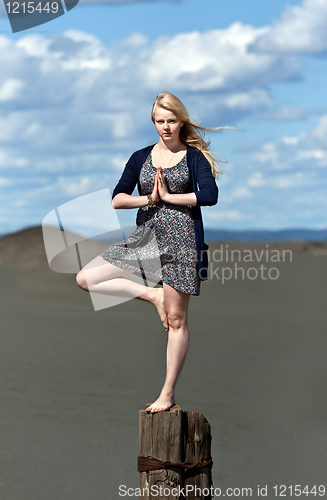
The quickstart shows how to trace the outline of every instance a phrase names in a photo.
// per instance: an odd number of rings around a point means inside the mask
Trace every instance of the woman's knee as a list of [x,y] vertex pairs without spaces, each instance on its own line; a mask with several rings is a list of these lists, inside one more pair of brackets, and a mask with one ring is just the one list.
[[84,272],[81,270],[76,276],[76,281],[79,287],[84,290],[87,291],[89,290],[88,287],[85,276]]
[[174,329],[178,329],[186,325],[187,321],[187,319],[185,313],[183,312],[174,311],[170,312],[168,310],[168,323],[170,327]]

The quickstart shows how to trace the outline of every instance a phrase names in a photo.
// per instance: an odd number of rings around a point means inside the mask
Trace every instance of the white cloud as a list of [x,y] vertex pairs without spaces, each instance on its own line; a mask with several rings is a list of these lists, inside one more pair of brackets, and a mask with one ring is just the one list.
[[12,183],[12,180],[4,177],[0,177],[0,186],[7,186]]
[[[294,65],[270,55],[248,53],[247,46],[265,30],[235,23],[226,29],[187,33],[159,39],[152,44],[141,34],[136,33],[112,47],[106,47],[96,36],[77,30],[69,30],[61,34],[52,34],[46,37],[34,33],[23,36],[16,42],[4,36],[0,37],[0,66],[4,68],[7,78],[0,88],[0,96],[7,106],[0,114],[0,145],[5,145],[8,154],[30,157],[34,169],[38,169],[39,159],[32,155],[45,151],[53,157],[53,171],[60,162],[61,153],[68,158],[79,150],[82,157],[88,151],[117,154],[130,150],[139,143],[141,137],[155,135],[149,116],[149,109],[158,91],[168,86],[174,91],[180,89],[179,95],[195,90],[197,94],[197,107],[211,119],[219,115],[221,120],[233,122],[238,118],[254,111],[271,108],[273,102],[266,83],[297,74],[298,65]],[[25,154],[16,153],[21,149]]]
[[[313,197],[311,191],[307,194],[301,191],[300,195],[294,195],[292,198],[292,204],[311,207],[315,208],[318,204],[319,207],[326,205],[327,205],[327,201],[326,192],[320,192],[322,193],[315,192],[315,196]],[[326,224],[325,224],[320,227],[325,228],[326,228]]]
[[267,185],[268,181],[267,180],[263,178],[263,176],[262,172],[258,171],[256,172],[254,172],[249,178],[247,182],[248,186],[253,187],[261,187]]
[[103,46],[99,39],[92,35],[81,31],[73,30],[69,30],[65,32],[65,36],[73,42],[76,48],[78,47],[77,57],[74,57],[75,50],[71,50],[71,57],[67,58],[67,61],[63,56],[62,50],[58,54],[62,63],[62,69],[68,71],[75,71],[87,69],[104,71],[109,70],[112,66],[112,62],[109,55],[109,51]]
[[10,48],[15,51],[21,50],[24,55],[34,61],[39,60],[38,68],[44,76],[55,71],[79,71],[87,69],[96,70],[108,70],[112,65],[108,49],[102,44],[98,38],[91,34],[77,30],[67,30],[63,36],[61,35],[45,38],[37,34],[29,34],[18,40],[16,44]]
[[[240,23],[235,23],[225,29],[187,33],[163,37],[151,42],[140,33],[136,33],[110,47],[105,46],[96,36],[76,30],[42,36],[34,33],[22,35],[18,41],[5,36],[0,36],[0,66],[5,79],[0,80],[0,166],[2,179],[15,179],[15,191],[20,195],[23,184],[31,186],[21,197],[27,208],[36,204],[60,203],[59,196],[66,199],[114,184],[118,178],[130,153],[137,148],[144,146],[157,137],[150,116],[150,109],[156,95],[165,88],[177,94],[190,110],[192,115],[199,115],[204,125],[211,120],[212,125],[237,124],[237,120],[255,114],[283,122],[302,119],[304,115],[299,107],[285,106],[275,112],[272,83],[300,78],[302,71],[301,59],[285,53],[278,46],[265,53],[260,45],[264,39],[277,40],[277,25],[258,28]],[[239,178],[238,168],[226,170],[225,197],[231,209],[226,211],[208,212],[208,217],[221,222],[243,220],[247,217],[238,205],[255,206],[260,196],[266,197],[271,187],[292,198],[294,186],[322,186],[320,174],[327,165],[327,115],[322,115],[315,130],[297,136],[285,135],[279,140],[267,142],[243,163],[250,166],[241,173],[249,179]],[[3,189],[6,199],[11,203],[9,190]],[[309,0],[298,9],[308,8]],[[289,45],[290,52],[299,50]]]
[[283,171],[298,169],[309,170],[311,171],[316,168],[323,168],[327,167],[327,115],[324,115],[319,118],[318,126],[306,133],[302,132],[297,136],[291,137],[285,136],[274,142],[265,143],[260,150],[251,155],[251,163],[256,169],[259,165],[267,171],[272,170],[285,170]]
[[26,56],[30,56],[35,58],[39,58],[41,59],[47,56],[49,52],[49,48],[51,44],[51,39],[49,38],[47,39],[40,35],[34,33],[26,35],[16,42],[16,44],[12,43],[11,50],[14,48],[15,52],[20,49],[24,52]]
[[253,89],[246,92],[234,93],[230,95],[227,95],[224,101],[226,106],[229,108],[244,109],[252,109],[253,111],[259,108],[268,108],[273,106],[272,100],[269,94],[266,89]]
[[111,163],[113,168],[121,173],[122,173],[128,158],[116,157],[111,160]]
[[281,138],[281,141],[286,145],[297,145],[299,142],[301,138],[301,136],[295,136],[291,137],[287,136],[285,136]]
[[271,166],[278,167],[279,153],[275,144],[271,142],[267,142],[269,143],[264,144],[259,152],[253,154],[252,159],[253,161],[261,164],[265,164],[269,163],[270,165]]
[[3,82],[0,88],[0,102],[4,102],[12,100],[15,100],[19,95],[21,90],[24,86],[25,85],[23,81],[18,79],[12,78],[8,79]]
[[149,87],[155,89],[163,85],[176,89],[197,91],[222,90],[236,89],[240,87],[252,87],[255,81],[255,87],[294,77],[300,73],[300,65],[298,60],[282,58],[271,54],[256,53],[247,49],[261,35],[266,32],[268,28],[257,28],[237,22],[225,29],[208,31],[203,33],[195,32],[179,34],[171,37],[160,37],[147,52],[140,67],[140,72],[144,75]]
[[62,185],[62,190],[64,194],[74,197],[79,196],[86,193],[91,191],[91,185],[92,187],[91,179],[87,177],[83,177],[76,182],[68,182],[68,184],[66,179],[60,176],[59,181]]
[[287,6],[282,15],[281,20],[277,21],[262,34],[254,43],[252,47],[254,51],[265,53],[281,53],[285,54],[290,53],[318,53],[327,50],[327,33],[326,29],[327,19],[327,4],[326,0],[304,0],[303,5],[291,6]]
[[320,150],[305,150],[299,151],[296,157],[297,161],[306,160],[315,160],[315,162],[316,166],[323,167],[327,167],[327,150],[323,150],[319,149]]
[[246,187],[240,187],[232,192],[232,196],[236,198],[242,198],[240,199],[251,198],[252,196],[252,194],[250,190]]
[[[318,221],[322,217],[320,198],[326,197],[327,179],[325,172],[327,165],[327,114],[319,118],[318,125],[310,131],[291,137],[285,136],[278,140],[265,143],[259,151],[252,154],[249,163],[249,170],[254,170],[249,173],[245,183],[251,190],[253,200],[262,199],[262,203],[267,204],[267,196],[272,200],[277,200],[283,206],[288,205],[290,210],[302,199],[302,208],[300,212],[294,212],[293,218],[297,219],[301,223],[300,215],[305,217],[305,196],[310,197],[312,201],[311,205],[316,207],[316,212],[310,211],[311,217]],[[279,192],[280,197],[271,194],[273,190]]]
[[[269,181],[271,186],[272,187],[284,189],[287,188],[293,188],[299,186],[303,186],[308,185],[307,175],[302,172],[297,172],[292,174],[284,175],[280,175],[275,177]],[[309,184],[311,183],[309,180]]]
[[326,141],[327,139],[327,114],[320,117],[318,126],[313,130],[312,135],[314,138],[320,141]]
[[8,171],[13,168],[23,169],[29,166],[30,162],[26,157],[18,156],[16,154],[3,151],[0,150],[0,170],[8,170]]
[[303,172],[297,172],[273,176],[269,173],[265,175],[260,171],[254,173],[248,178],[247,183],[249,187],[255,188],[259,188],[268,187],[270,190],[274,188],[279,189],[293,188],[299,186],[305,186],[314,185],[318,180],[311,177],[310,181],[307,178],[307,174]]
[[291,121],[302,120],[306,118],[304,111],[300,108],[296,106],[285,106],[280,109],[274,112],[270,112],[263,114],[255,116],[255,120],[268,120],[282,122],[287,122]]

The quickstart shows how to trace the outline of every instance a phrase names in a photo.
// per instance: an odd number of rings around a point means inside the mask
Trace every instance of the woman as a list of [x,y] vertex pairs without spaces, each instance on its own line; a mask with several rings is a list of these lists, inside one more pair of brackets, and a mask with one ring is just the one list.
[[[112,204],[115,209],[139,208],[137,215],[137,228],[132,235],[103,252],[80,271],[75,279],[82,289],[105,294],[129,296],[148,301],[154,305],[165,328],[168,332],[166,378],[158,399],[145,410],[152,413],[167,410],[175,404],[174,396],[175,386],[189,349],[189,335],[187,316],[190,295],[200,295],[200,281],[207,279],[208,261],[200,205],[216,205],[218,198],[218,190],[215,179],[221,171],[215,166],[215,159],[208,149],[209,144],[201,138],[205,130],[219,130],[226,127],[211,129],[198,125],[191,120],[184,106],[176,96],[165,92],[157,97],[152,109],[152,118],[160,139],[157,143],[135,152],[128,161],[112,196]],[[136,254],[150,263],[152,279],[163,286],[152,288],[120,277],[130,273],[140,273],[140,268],[134,262]],[[139,192],[138,196],[132,196],[136,184]],[[155,269],[155,264],[157,255],[160,269]],[[149,238],[149,234],[155,234],[155,243]]]

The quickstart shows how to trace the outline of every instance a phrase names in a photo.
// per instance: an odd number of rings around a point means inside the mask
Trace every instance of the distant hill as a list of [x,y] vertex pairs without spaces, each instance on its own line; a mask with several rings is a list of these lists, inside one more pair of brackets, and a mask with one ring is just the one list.
[[259,242],[288,241],[327,241],[327,228],[321,230],[301,229],[291,229],[277,230],[227,230],[205,229],[205,240],[208,242],[220,241]]
[[[51,272],[48,262],[44,246],[42,226],[34,226],[19,231],[4,235],[0,239],[0,265],[8,265],[21,266],[25,268]],[[327,250],[327,245],[324,243],[327,239],[327,230],[289,229],[290,230],[271,231],[257,230],[239,231],[217,230],[207,229],[205,232],[205,241],[209,243],[227,241],[239,242],[240,247],[244,242],[251,242],[256,243],[260,246],[264,242],[282,242],[289,241],[300,242],[298,251],[308,251],[310,248],[316,250],[317,245],[323,247],[323,255]],[[78,246],[84,262],[86,262],[97,255],[110,245],[110,236],[114,235],[112,232],[96,239],[81,241]],[[52,270],[60,272],[77,272],[78,268],[74,269],[73,263],[76,259],[74,252],[68,252],[68,256],[64,256],[65,261],[69,267],[65,270],[61,262],[52,265]],[[111,238],[116,241],[122,238]],[[67,250],[74,250],[70,246]]]
[[17,265],[32,269],[39,268],[43,270],[49,270],[49,268],[44,246],[42,228],[41,226],[35,226],[5,235],[0,238],[0,264]]
[[[325,229],[318,230],[302,228],[293,228],[278,230],[257,230],[253,229],[245,230],[235,230],[213,229],[207,228],[205,231],[205,240],[209,242],[220,241],[234,241],[247,242],[252,241],[257,242],[290,241],[327,241],[327,228]],[[38,239],[42,238],[42,226],[34,226],[16,232],[10,233],[0,234],[0,239],[9,236],[15,238],[19,238],[26,234],[27,234],[34,239],[38,235]],[[107,240],[110,241],[107,234],[98,236],[99,241]]]

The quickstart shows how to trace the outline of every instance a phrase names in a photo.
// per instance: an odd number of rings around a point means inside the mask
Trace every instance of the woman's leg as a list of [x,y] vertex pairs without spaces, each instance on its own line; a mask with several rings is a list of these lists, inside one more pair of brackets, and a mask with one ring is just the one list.
[[76,276],[76,281],[80,288],[86,291],[103,294],[135,298],[151,302],[156,308],[160,318],[164,326],[168,331],[168,325],[167,316],[164,305],[164,292],[162,288],[154,288],[148,287],[122,277],[123,275],[132,273],[132,270],[123,269],[107,262],[100,256],[98,256],[81,269]]
[[161,391],[159,398],[145,410],[152,413],[166,410],[175,404],[174,395],[176,382],[184,364],[187,354],[189,346],[189,333],[187,321],[187,313],[190,296],[189,294],[179,291],[165,283],[163,284],[164,292],[164,298],[165,308],[168,314],[168,320],[169,328],[167,348],[167,366],[165,382]]

